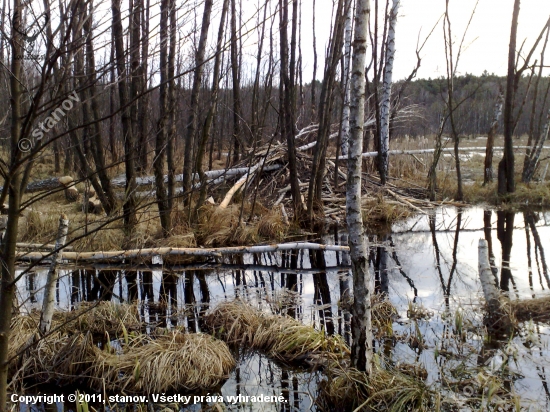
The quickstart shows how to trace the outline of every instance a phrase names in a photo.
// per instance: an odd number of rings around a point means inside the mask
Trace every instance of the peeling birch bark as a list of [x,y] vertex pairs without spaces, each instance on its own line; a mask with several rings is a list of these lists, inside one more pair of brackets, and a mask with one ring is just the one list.
[[385,184],[388,171],[389,157],[389,133],[390,111],[390,106],[392,82],[393,67],[395,52],[395,28],[397,20],[398,9],[400,4],[399,0],[393,0],[392,8],[390,12],[389,21],[389,26],[386,45],[386,58],[383,79],[383,90],[380,111],[381,124],[379,148],[379,171],[382,184]]
[[346,0],[346,7],[347,10],[345,24],[344,53],[344,79],[345,83],[344,88],[344,102],[342,112],[341,141],[341,150],[342,156],[347,156],[349,148],[350,122],[350,70],[351,50],[352,28],[352,17],[353,13],[352,0]]
[[370,11],[370,0],[356,0],[355,27],[353,46],[352,71],[350,86],[350,133],[348,157],[348,174],[346,192],[346,217],[349,235],[350,256],[352,264],[353,286],[352,323],[351,321],[352,337],[351,357],[353,366],[370,374],[372,370],[372,360],[373,352],[372,343],[371,294],[373,290],[373,280],[369,272],[366,240],[363,234],[363,224],[361,210],[361,185],[362,157],[365,91],[365,67],[369,17]]

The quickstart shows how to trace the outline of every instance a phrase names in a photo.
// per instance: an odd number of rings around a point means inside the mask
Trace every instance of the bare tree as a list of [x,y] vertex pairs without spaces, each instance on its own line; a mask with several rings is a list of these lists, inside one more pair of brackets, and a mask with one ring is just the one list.
[[379,135],[379,156],[378,163],[381,183],[385,185],[387,177],[389,164],[389,157],[388,153],[389,149],[390,125],[390,108],[392,81],[393,67],[395,52],[395,29],[398,11],[400,4],[399,0],[393,0],[392,6],[389,17],[389,26],[385,49],[385,62],[383,80],[383,89],[380,112],[381,117]]
[[202,80],[205,52],[207,44],[208,32],[210,24],[210,18],[213,2],[212,0],[205,0],[199,41],[195,58],[195,66],[190,101],[190,111],[185,137],[184,165],[183,176],[183,190],[186,194],[185,199],[185,204],[190,205],[190,198],[192,182],[193,165],[195,164],[192,157],[195,145],[195,137],[198,120],[198,114],[199,94]]
[[368,250],[365,237],[363,235],[363,225],[361,209],[361,184],[364,112],[365,90],[365,68],[367,41],[367,32],[370,9],[370,0],[357,0],[356,4],[351,83],[350,116],[350,135],[348,161],[348,171],[346,195],[346,212],[349,235],[350,254],[352,265],[354,301],[352,307],[352,363],[354,367],[371,373],[372,363],[371,295],[373,290],[372,279],[368,266]]

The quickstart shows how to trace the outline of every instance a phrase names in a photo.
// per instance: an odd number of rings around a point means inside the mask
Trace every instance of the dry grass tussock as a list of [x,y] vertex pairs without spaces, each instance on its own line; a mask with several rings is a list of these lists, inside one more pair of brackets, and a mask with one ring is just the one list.
[[394,412],[409,411],[435,411],[435,392],[429,389],[423,380],[407,373],[403,373],[399,368],[384,368],[380,366],[381,362],[377,361],[370,379],[366,374],[344,364],[332,363],[326,370],[327,379],[320,383],[320,395],[317,401],[327,410],[381,410]]
[[376,197],[377,198],[370,199],[362,205],[362,216],[365,223],[371,224],[375,222],[391,224],[397,221],[405,219],[411,216],[414,212],[408,207],[397,202],[386,199],[380,192]]
[[[151,393],[184,389],[212,388],[227,377],[235,362],[226,344],[208,335],[174,332],[153,336],[142,333],[136,305],[119,305],[103,302],[92,308],[87,304],[81,306],[77,312],[56,312],[52,324],[52,333],[31,346],[22,354],[18,354],[37,334],[39,313],[14,317],[9,345],[9,374],[13,388],[21,388],[28,382],[67,384],[84,384],[101,389],[105,378],[107,390],[117,392]],[[76,320],[67,321],[80,314]]]
[[247,222],[250,212],[250,205],[246,202],[245,204],[240,223],[239,218],[241,214],[241,208],[239,204],[231,204],[226,209],[221,209],[213,205],[206,205],[201,208],[199,214],[199,222],[198,227],[195,232],[197,243],[206,247],[217,247],[231,245],[250,245],[266,239],[273,240],[282,240],[286,235],[288,229],[279,210],[268,210],[257,204],[255,215],[251,222]]
[[212,388],[228,377],[229,372],[235,367],[235,361],[229,349],[225,343],[209,335],[201,334],[185,334],[175,331],[157,337],[143,337],[143,339],[129,341],[123,348],[123,354],[112,353],[106,350],[98,352],[98,356],[91,369],[91,375],[97,377],[94,382],[98,389],[102,387],[104,377],[106,388],[110,391],[145,394],[177,391],[183,389],[192,390],[202,388]]
[[510,311],[518,322],[521,322],[530,320],[542,322],[550,322],[550,296],[540,298],[510,301],[505,302],[504,305],[509,307]]
[[205,317],[205,322],[215,335],[232,344],[240,346],[246,346],[251,349],[260,350],[273,358],[286,362],[304,361],[312,357],[319,357],[335,359],[341,359],[349,354],[349,349],[340,336],[327,336],[324,332],[305,325],[290,317],[266,314],[240,301],[222,303]]

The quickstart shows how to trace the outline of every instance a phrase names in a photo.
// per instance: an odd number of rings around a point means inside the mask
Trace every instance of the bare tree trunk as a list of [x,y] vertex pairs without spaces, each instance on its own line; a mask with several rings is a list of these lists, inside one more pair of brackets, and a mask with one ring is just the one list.
[[[110,83],[114,86],[110,88],[109,97],[109,103],[110,113],[115,113],[116,110],[115,105],[115,89],[114,85],[116,80],[115,73],[115,51],[114,36],[111,42],[110,61],[111,66],[110,69]],[[116,122],[117,116],[113,114],[109,119],[109,142],[111,154],[111,161],[115,164],[118,160],[118,156],[115,136]]]
[[495,104],[494,115],[488,134],[487,142],[485,159],[484,180],[484,185],[488,184],[488,183],[493,181],[493,170],[492,166],[493,158],[493,152],[495,136],[498,129],[498,123],[500,118],[502,114],[502,109],[504,100],[504,96],[502,92],[499,92],[499,95]]
[[[115,196],[106,168],[104,153],[103,138],[99,122],[100,117],[100,111],[98,97],[96,90],[97,77],[96,77],[92,27],[93,9],[92,3],[90,6],[90,11],[84,23],[84,29],[86,41],[86,49],[87,75],[89,79],[89,86],[86,95],[90,95],[91,105],[91,115],[93,122],[91,129],[93,136],[91,136],[91,148],[96,168],[96,172],[102,187],[103,191],[97,194],[106,213],[109,215],[116,209],[116,201]],[[90,111],[89,102],[85,102],[84,105],[85,110]]]
[[386,57],[383,80],[383,90],[381,102],[380,125],[380,130],[379,159],[378,163],[381,182],[385,186],[387,177],[389,164],[389,142],[390,132],[389,130],[391,93],[392,83],[393,66],[395,51],[395,29],[398,11],[400,5],[399,0],[393,0],[392,7],[389,18],[389,28],[386,43]]
[[202,168],[202,162],[207,143],[211,136],[211,132],[214,119],[217,113],[218,94],[220,77],[220,69],[222,57],[222,51],[225,23],[229,0],[224,0],[221,14],[216,47],[216,53],[214,63],[211,99],[211,104],[204,123],[198,147],[196,159],[195,169],[199,176],[200,184],[200,192],[199,199],[195,208],[195,215],[206,199],[207,188],[206,181],[206,176]]
[[324,76],[320,95],[319,116],[319,123],[316,146],[311,171],[311,176],[308,189],[307,209],[309,222],[313,222],[314,218],[314,209],[322,213],[322,187],[324,183],[326,153],[330,131],[332,109],[334,101],[333,94],[337,67],[340,60],[342,48],[345,16],[343,12],[344,9],[343,0],[338,0],[333,32],[330,42],[328,54],[325,64]]
[[187,122],[187,126],[185,140],[183,178],[183,190],[185,194],[185,204],[190,206],[191,200],[192,177],[194,161],[192,156],[194,151],[195,134],[197,129],[199,104],[199,95],[202,79],[204,60],[213,1],[211,0],[205,0],[201,26],[201,31],[197,51],[195,57],[195,66],[190,101],[190,113]]
[[349,145],[349,137],[350,131],[349,127],[350,105],[350,69],[351,51],[352,29],[353,7],[353,0],[346,0],[346,18],[345,22],[344,51],[343,77],[344,85],[344,94],[342,114],[341,135],[341,152],[342,156],[347,156]]
[[171,0],[161,0],[160,27],[160,60],[159,64],[160,76],[159,104],[160,110],[155,143],[155,157],[153,163],[157,203],[159,211],[159,216],[164,237],[169,235],[171,228],[171,209],[168,200],[168,195],[164,181],[164,170],[168,140],[168,101],[169,97],[168,72],[168,52],[169,40],[168,23]]
[[131,234],[137,222],[136,209],[136,185],[135,158],[136,148],[134,142],[132,126],[129,110],[129,105],[130,101],[128,93],[126,68],[123,39],[123,31],[121,19],[120,0],[112,0],[112,8],[113,18],[112,31],[114,38],[117,67],[117,72],[119,79],[118,85],[120,106],[123,108],[122,113],[122,127],[125,156],[125,171],[126,177],[125,198],[123,208],[125,232],[128,237]]
[[283,89],[283,98],[281,101],[280,113],[281,119],[281,135],[286,138],[289,167],[289,177],[294,210],[294,218],[297,219],[301,213],[302,209],[302,205],[297,172],[295,140],[295,134],[294,115],[296,108],[294,81],[295,75],[295,61],[297,4],[297,0],[292,0],[293,9],[291,34],[290,63],[288,59],[289,55],[287,32],[288,20],[288,2],[284,0],[279,1],[280,25],[281,67],[281,80],[280,85]]
[[365,89],[365,67],[368,23],[370,10],[370,0],[357,0],[356,4],[351,83],[350,144],[348,158],[348,174],[346,194],[346,211],[349,236],[350,255],[352,263],[354,301],[352,307],[352,348],[351,352],[353,366],[370,374],[372,370],[372,337],[371,308],[372,280],[368,265],[368,250],[363,232],[363,225],[361,209],[361,184],[363,135]]
[[[141,93],[143,89],[142,84],[143,77],[141,73],[140,44],[141,38],[140,34],[141,24],[141,10],[143,7],[143,0],[129,0],[129,35],[130,81],[130,118],[132,131],[132,135],[136,142],[141,133],[140,129],[141,123],[139,117],[141,100],[138,100],[138,97]],[[140,174],[145,172],[144,166],[141,162],[141,150],[139,146],[135,146],[133,155],[135,164],[135,171]]]
[[242,116],[240,92],[240,79],[239,52],[236,20],[237,10],[235,0],[231,0],[231,13],[230,26],[231,32],[230,49],[231,71],[232,79],[233,101],[233,163],[239,162],[240,152],[246,150],[246,145],[242,137],[242,133],[241,122]]
[[[142,77],[141,82],[141,88],[144,94],[140,99],[139,110],[139,133],[138,137],[139,147],[139,163],[141,170],[147,170],[148,166],[148,149],[149,145],[148,141],[149,111],[150,113],[149,103],[150,99],[149,94],[144,92],[148,89],[148,64],[149,28],[150,0],[147,0],[147,4],[142,10],[141,23],[142,27],[141,40],[141,45],[142,49],[141,54],[141,65],[139,71]],[[141,0],[141,4],[143,4],[143,0]]]
[[318,59],[317,55],[316,38],[316,23],[315,19],[316,11],[316,0],[313,0],[312,6],[313,10],[312,15],[312,26],[313,48],[313,71],[311,87],[311,122],[316,118],[316,81],[317,63]]
[[2,262],[0,292],[0,340],[0,412],[4,412],[8,410],[7,400],[8,360],[9,339],[13,305],[16,290],[15,279],[15,255],[21,199],[21,192],[22,172],[15,167],[21,155],[18,145],[21,137],[22,123],[21,109],[22,91],[21,77],[22,71],[22,60],[16,57],[24,53],[23,47],[24,41],[21,34],[23,30],[22,19],[23,3],[19,0],[14,0],[12,15],[12,32],[10,43],[12,53],[11,60],[10,85],[11,121],[10,148],[10,176],[5,177],[2,193],[9,193],[7,222],[5,232],[1,242],[1,253],[0,257]]
[[513,136],[514,124],[513,111],[515,70],[517,34],[517,30],[520,5],[520,0],[515,0],[514,5],[509,46],[508,65],[505,103],[504,104],[504,154],[498,168],[498,193],[500,197],[508,193],[515,192],[514,169]]

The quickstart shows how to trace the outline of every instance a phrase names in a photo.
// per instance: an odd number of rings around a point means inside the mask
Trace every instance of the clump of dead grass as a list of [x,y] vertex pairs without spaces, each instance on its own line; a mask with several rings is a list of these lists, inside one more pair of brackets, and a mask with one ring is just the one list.
[[128,331],[137,331],[141,330],[143,323],[140,318],[138,306],[134,304],[120,304],[109,301],[104,301],[100,302],[82,302],[76,311],[70,312],[61,312],[62,322],[66,324],[64,327],[68,331],[76,329],[83,332],[89,332],[95,335],[103,335],[107,333],[112,337],[121,336]]
[[550,296],[534,299],[530,299],[509,301],[505,302],[505,306],[509,306],[510,311],[519,322],[531,320],[535,321],[546,322],[550,322]]
[[239,245],[252,244],[259,241],[258,231],[256,225],[246,223],[245,219],[247,215],[246,208],[243,212],[243,218],[239,223],[240,209],[240,205],[233,204],[224,209],[211,205],[202,206],[199,212],[199,223],[196,235],[198,243],[204,246],[213,247],[218,247],[233,244]]
[[31,241],[35,243],[46,243],[54,241],[57,232],[59,221],[59,214],[55,215],[56,214],[43,213],[35,210],[31,210],[22,218],[19,226],[21,233],[20,239],[25,242],[27,241]]
[[380,362],[376,362],[370,378],[367,374],[345,364],[332,363],[326,370],[327,380],[320,383],[318,402],[331,410],[382,410],[398,412],[411,410],[418,411],[433,411],[435,393],[420,379],[415,376],[403,372],[398,368],[391,367],[387,369],[380,366]]
[[362,205],[362,212],[363,222],[366,224],[377,222],[390,224],[410,217],[413,213],[410,208],[396,201],[388,200],[380,193],[377,197],[370,199]]
[[[117,305],[106,301],[96,306],[83,305],[75,312],[56,312],[52,324],[52,333],[39,340],[37,333],[39,312],[14,317],[9,345],[9,372],[13,387],[22,388],[27,381],[46,383],[68,384],[83,383],[102,390],[104,382],[107,390],[116,392],[153,393],[168,391],[203,389],[214,387],[224,380],[235,365],[235,360],[226,344],[209,335],[199,334],[185,334],[175,331],[152,335],[131,330],[140,328],[139,315],[135,305]],[[17,354],[24,347],[28,348],[21,354]]]
[[97,377],[96,383],[102,385],[101,378],[104,378],[106,389],[112,391],[130,393],[145,393],[145,394],[176,391],[184,389],[191,390],[214,387],[227,378],[229,373],[235,366],[235,361],[229,349],[225,343],[209,335],[201,334],[184,334],[176,331],[154,338],[146,337],[137,344],[126,345],[122,354],[114,354],[107,351],[100,351],[90,373]]
[[261,215],[261,216],[257,224],[257,229],[259,236],[269,240],[275,240],[280,241],[284,239],[288,231],[288,227],[282,214],[280,209],[272,209]]
[[340,336],[327,336],[323,331],[319,331],[310,326],[304,325],[295,319],[285,316],[270,315],[255,309],[250,306],[239,301],[223,303],[205,317],[205,322],[215,335],[220,337],[229,343],[241,346],[247,346],[251,349],[260,350],[273,358],[286,362],[302,361],[312,357],[320,356],[324,358],[339,359],[349,354],[349,349]]
[[376,332],[377,339],[385,336],[391,336],[393,333],[393,322],[398,316],[397,310],[390,301],[385,294],[376,294],[371,296],[372,324]]

